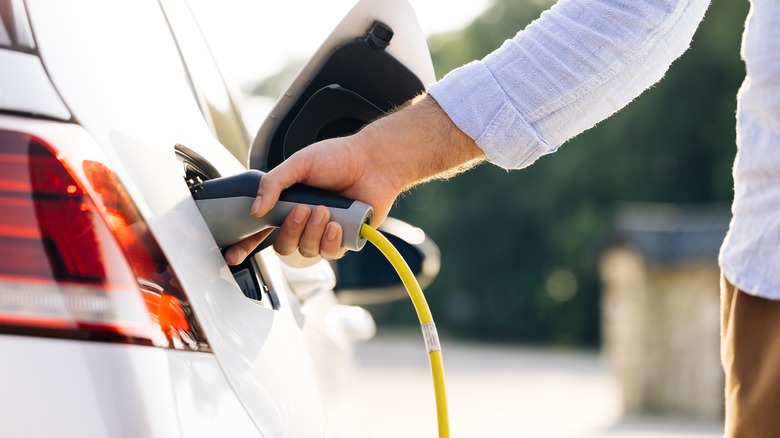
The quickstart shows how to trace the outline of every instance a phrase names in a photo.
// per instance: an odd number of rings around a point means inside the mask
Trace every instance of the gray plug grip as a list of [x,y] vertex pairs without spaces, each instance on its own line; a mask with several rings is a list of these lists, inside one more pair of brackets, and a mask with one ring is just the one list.
[[[300,185],[294,186],[282,192],[280,199],[271,211],[258,219],[249,215],[260,180],[265,173],[257,171],[249,171],[239,175],[206,181],[201,189],[193,194],[196,204],[207,224],[218,246],[227,247],[264,229],[281,226],[285,219],[296,205],[303,204],[312,208],[322,204],[330,210],[330,220],[339,223],[342,227],[342,247],[358,252],[365,244],[365,240],[360,234],[362,223],[370,224],[373,218],[373,210],[370,205],[357,201],[351,200],[323,191]],[[306,199],[307,202],[295,202],[288,199]],[[296,196],[300,192],[306,192],[305,196]]]

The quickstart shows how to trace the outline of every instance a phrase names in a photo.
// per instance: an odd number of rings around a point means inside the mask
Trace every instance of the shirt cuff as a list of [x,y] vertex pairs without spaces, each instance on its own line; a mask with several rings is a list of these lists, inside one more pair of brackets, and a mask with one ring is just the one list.
[[438,103],[459,129],[472,138],[485,153],[490,162],[505,169],[519,169],[528,166],[541,156],[553,151],[529,125],[508,99],[488,68],[480,61],[474,61],[449,73],[445,78],[429,87],[428,92]]

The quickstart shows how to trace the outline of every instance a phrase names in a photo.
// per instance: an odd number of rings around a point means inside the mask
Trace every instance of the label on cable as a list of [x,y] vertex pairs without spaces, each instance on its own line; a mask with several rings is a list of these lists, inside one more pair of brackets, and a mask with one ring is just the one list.
[[421,326],[426,346],[428,353],[435,351],[440,351],[441,349],[439,340],[435,324],[432,322],[430,323],[426,323]]

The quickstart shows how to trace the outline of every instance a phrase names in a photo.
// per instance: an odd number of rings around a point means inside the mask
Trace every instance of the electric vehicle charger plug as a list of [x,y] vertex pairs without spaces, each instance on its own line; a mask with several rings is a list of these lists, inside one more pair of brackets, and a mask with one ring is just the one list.
[[374,213],[370,205],[343,197],[327,191],[296,183],[282,192],[276,205],[264,216],[257,218],[248,214],[256,197],[260,182],[265,173],[257,170],[250,170],[236,175],[208,180],[194,188],[193,197],[218,246],[224,248],[234,244],[249,236],[268,228],[279,227],[296,205],[303,204],[313,208],[319,205],[327,207],[330,212],[330,221],[339,223],[342,228],[342,247],[355,251],[361,250],[366,241],[361,235],[361,225],[371,223]]

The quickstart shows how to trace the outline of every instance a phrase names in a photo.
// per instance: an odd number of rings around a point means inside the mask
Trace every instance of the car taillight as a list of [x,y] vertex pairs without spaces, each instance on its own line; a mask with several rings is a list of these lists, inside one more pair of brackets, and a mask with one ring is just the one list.
[[44,336],[139,344],[209,352],[208,344],[171,267],[127,193],[114,174],[104,164],[94,161],[71,162],[45,141],[34,136],[12,131],[0,130],[0,333]]

